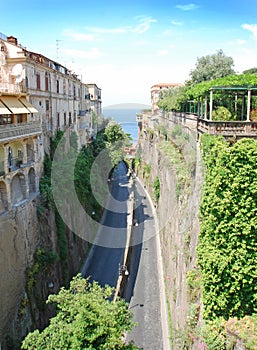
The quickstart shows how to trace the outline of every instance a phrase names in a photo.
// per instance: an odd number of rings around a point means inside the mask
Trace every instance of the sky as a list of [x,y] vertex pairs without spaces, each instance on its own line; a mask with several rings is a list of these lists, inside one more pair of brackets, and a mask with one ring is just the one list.
[[71,69],[85,83],[95,83],[102,91],[103,107],[120,103],[141,103],[150,105],[150,90],[152,85],[160,83],[183,83],[190,78],[190,72],[195,69],[197,58],[214,54],[221,49],[225,55],[233,58],[235,71],[239,73],[250,68],[257,67],[257,0],[188,0],[129,0],[118,1],[108,0],[74,0],[69,2],[62,0],[28,0],[24,1],[16,0],[10,1],[2,0],[1,13],[0,32],[8,36],[14,35],[20,44],[30,51],[39,53]]

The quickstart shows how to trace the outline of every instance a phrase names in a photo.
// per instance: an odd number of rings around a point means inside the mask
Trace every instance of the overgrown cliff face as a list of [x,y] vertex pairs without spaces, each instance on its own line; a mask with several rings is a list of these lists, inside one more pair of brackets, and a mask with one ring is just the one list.
[[[21,341],[28,333],[36,328],[41,330],[47,326],[50,318],[55,314],[54,306],[45,303],[49,294],[58,293],[62,286],[67,287],[71,278],[80,271],[89,248],[89,242],[92,242],[103,210],[102,206],[95,198],[91,184],[91,169],[99,153],[105,149],[106,136],[103,131],[98,133],[93,143],[87,147],[82,147],[78,153],[77,136],[73,131],[68,136],[59,130],[54,139],[50,141],[51,147],[50,154],[45,156],[44,163],[44,174],[40,179],[40,193],[34,200],[30,199],[0,217],[0,242],[2,274],[4,280],[1,284],[0,304],[1,308],[0,321],[0,346],[2,350],[14,350],[20,348]],[[107,180],[101,173],[108,174],[109,166],[105,156],[104,166],[95,167],[93,179],[97,184],[97,193],[103,198],[107,192]],[[54,157],[57,153],[58,162]]]
[[[187,271],[194,269],[196,258],[196,250],[199,227],[198,215],[201,195],[201,176],[199,149],[196,140],[195,134],[186,129],[182,131],[181,127],[175,126],[175,129],[168,130],[161,128],[145,132],[139,139],[138,153],[139,159],[136,168],[138,174],[143,180],[155,201],[159,220],[159,230],[164,266],[164,274],[167,296],[171,314],[174,349],[182,349],[185,344],[187,336],[189,316],[194,317],[198,316],[199,310],[191,310],[190,304],[198,295],[191,296],[186,283]],[[160,185],[159,192],[155,185],[157,177]]]
[[63,233],[66,241],[67,257],[63,261],[60,257],[60,229],[56,223],[56,214],[52,208],[42,208],[42,199],[39,194],[34,200],[27,201],[0,218],[0,240],[1,286],[0,305],[1,309],[0,318],[0,336],[2,349],[18,349],[20,341],[29,331],[35,328],[44,328],[48,323],[49,317],[53,315],[54,311],[52,307],[48,306],[45,302],[49,294],[57,293],[62,285],[66,284],[79,270],[88,249],[88,243],[76,236],[65,226]]
[[21,303],[25,295],[26,274],[25,272],[27,268],[32,262],[34,252],[40,241],[40,229],[36,213],[37,199],[26,202],[7,214],[0,217],[0,248],[1,284],[0,307],[1,311],[0,316],[0,337],[2,343],[5,337],[11,329],[14,318],[19,315],[19,311]]

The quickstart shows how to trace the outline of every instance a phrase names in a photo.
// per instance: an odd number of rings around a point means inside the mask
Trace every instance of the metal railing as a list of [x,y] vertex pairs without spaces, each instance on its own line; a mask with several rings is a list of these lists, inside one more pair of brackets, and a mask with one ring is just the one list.
[[24,123],[12,124],[0,125],[0,142],[7,140],[10,140],[20,138],[26,136],[41,134],[41,126],[40,122],[32,122],[28,123]]
[[21,167],[22,163],[22,159],[20,158],[11,158],[9,161],[8,168],[9,166],[9,171],[14,171]]

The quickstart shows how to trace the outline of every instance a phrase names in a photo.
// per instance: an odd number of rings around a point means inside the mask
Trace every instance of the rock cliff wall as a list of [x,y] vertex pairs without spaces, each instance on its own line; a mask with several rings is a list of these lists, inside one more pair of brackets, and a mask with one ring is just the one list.
[[0,338],[2,343],[11,331],[12,326],[15,315],[18,315],[21,303],[25,295],[26,275],[26,269],[32,262],[34,253],[40,242],[40,228],[37,216],[37,207],[38,199],[36,198],[33,200],[27,201],[23,204],[18,206],[8,213],[4,214],[0,217],[0,248],[1,284],[0,307],[1,311],[0,316]]
[[[164,274],[166,289],[172,324],[172,336],[174,344],[174,349],[181,349],[184,334],[186,333],[187,323],[191,313],[190,307],[191,303],[186,281],[187,272],[195,267],[197,239],[199,228],[198,214],[201,195],[201,188],[202,176],[199,146],[197,142],[195,133],[187,128],[180,128],[172,136],[170,132],[174,125],[170,125],[167,129],[160,128],[145,131],[139,138],[138,147],[138,153],[140,160],[136,170],[155,200],[159,221],[159,230],[164,267]],[[160,188],[159,200],[153,185],[156,178],[159,178]]]
[[49,207],[43,207],[40,194],[33,199],[28,200],[11,211],[0,217],[0,260],[1,272],[0,317],[0,346],[2,350],[9,349],[19,349],[20,342],[27,333],[35,328],[43,329],[48,323],[49,318],[53,315],[54,310],[50,305],[46,305],[45,302],[49,294],[57,293],[62,285],[66,284],[80,269],[88,248],[88,243],[75,235],[64,225],[63,236],[67,250],[67,259],[61,258],[60,249],[61,249],[60,236],[56,222],[56,213]]

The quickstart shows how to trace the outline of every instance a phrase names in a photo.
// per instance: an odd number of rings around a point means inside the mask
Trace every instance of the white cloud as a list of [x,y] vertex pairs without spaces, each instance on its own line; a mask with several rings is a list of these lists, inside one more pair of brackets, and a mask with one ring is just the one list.
[[141,34],[145,32],[150,29],[151,23],[156,23],[157,21],[157,20],[151,17],[141,17],[139,21],[140,23],[132,30],[135,32]]
[[170,29],[166,29],[162,34],[165,36],[169,37],[170,36],[174,36],[176,33],[174,30]]
[[63,31],[63,35],[72,39],[76,41],[92,41],[94,40],[94,36],[92,34],[80,33],[74,31],[69,29],[67,29]]
[[190,4],[182,5],[176,5],[176,9],[177,8],[183,11],[189,11],[194,10],[198,8],[199,8],[199,6],[195,4],[191,3]]
[[94,35],[90,33],[98,34],[125,34],[129,32],[133,32],[136,33],[141,34],[145,32],[150,29],[152,23],[154,23],[158,21],[152,17],[138,16],[136,18],[138,21],[140,23],[134,26],[126,26],[109,28],[103,27],[85,27],[85,28],[89,33],[82,33],[76,32],[70,29],[66,29],[64,32],[64,35],[73,39],[73,40],[80,41],[78,40],[92,41],[95,39]]
[[226,42],[226,45],[233,46],[243,45],[247,42],[246,41],[241,39],[236,39],[238,40],[230,41]]
[[[229,54],[233,57],[234,57],[235,69],[237,71],[240,73],[245,70],[255,67],[256,67],[256,49],[253,47],[249,48],[242,46],[236,53],[236,54],[233,52]],[[247,60],[246,58],[247,56]]]
[[88,50],[64,49],[62,49],[62,53],[63,53],[74,58],[84,58],[93,59],[101,57],[102,55],[99,49],[97,48],[92,48]]
[[131,28],[129,27],[122,27],[112,28],[94,27],[87,27],[86,29],[91,32],[96,33],[105,34],[116,34],[125,33]]
[[250,31],[253,35],[256,40],[257,40],[257,24],[243,24],[242,27],[243,28]]
[[171,23],[172,25],[177,26],[182,26],[183,24],[184,23],[176,20],[172,20]]
[[167,52],[169,51],[164,49],[162,50],[158,50],[157,53],[158,56],[167,56],[169,52]]
[[147,46],[149,43],[147,41],[141,40],[143,41],[136,41],[132,44],[135,46]]

